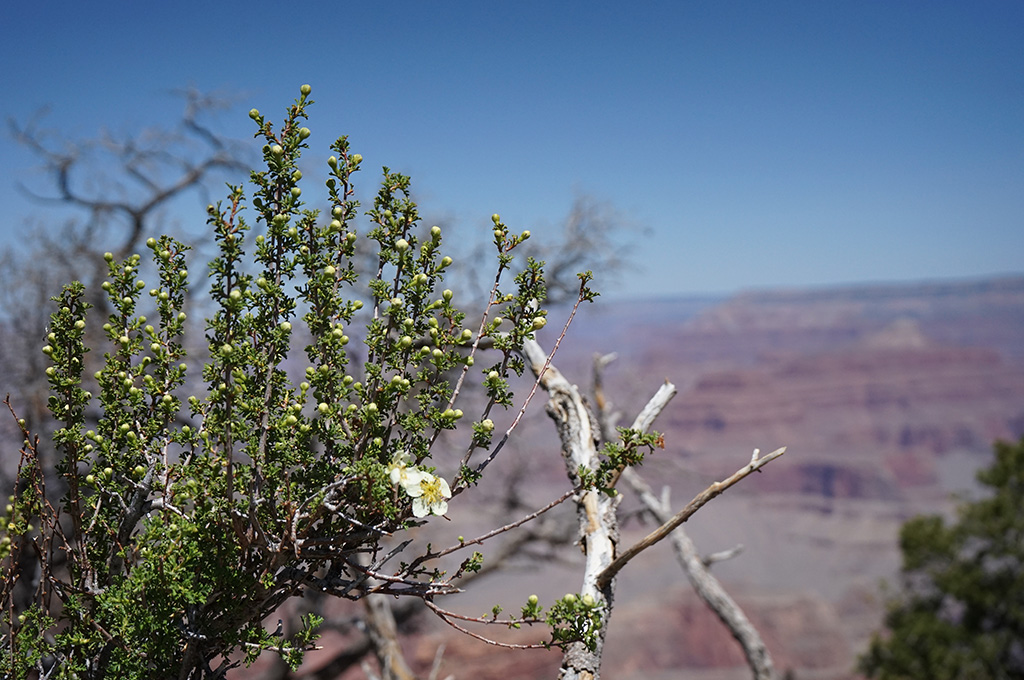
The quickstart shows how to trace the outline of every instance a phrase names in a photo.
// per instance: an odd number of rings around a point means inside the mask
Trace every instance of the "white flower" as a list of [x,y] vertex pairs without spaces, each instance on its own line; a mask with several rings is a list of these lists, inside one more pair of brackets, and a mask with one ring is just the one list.
[[415,517],[420,518],[424,517],[431,513],[438,516],[446,514],[448,507],[447,500],[452,496],[450,488],[445,479],[420,471],[421,478],[417,486],[409,485],[405,487],[409,496],[413,498],[413,513]]
[[409,490],[411,487],[418,488],[423,476],[427,474],[410,465],[412,458],[405,450],[399,450],[387,467],[390,478],[393,484],[403,487],[411,497],[413,494]]

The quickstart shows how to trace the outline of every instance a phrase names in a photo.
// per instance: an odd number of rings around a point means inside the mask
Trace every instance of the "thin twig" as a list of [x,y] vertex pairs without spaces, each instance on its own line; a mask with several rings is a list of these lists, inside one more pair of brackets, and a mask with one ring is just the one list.
[[787,447],[782,447],[760,458],[756,448],[750,462],[722,482],[714,482],[696,496],[681,510],[673,517],[621,554],[599,574],[597,581],[599,587],[606,586],[622,567],[644,550],[665,538],[677,527],[688,519],[705,504],[744,478],[785,453]]
[[472,544],[481,544],[485,541],[498,535],[520,526],[534,519],[565,501],[576,493],[576,489],[571,489],[560,496],[543,507],[518,520],[473,539],[464,541],[429,556],[432,560],[438,558],[445,556]]
[[566,334],[579,306],[584,299],[585,281],[581,286],[579,295],[550,353],[548,353],[542,367],[535,371],[536,378],[530,392],[512,424],[490,454],[475,470],[479,475],[497,455],[505,444],[525,413],[528,406],[542,382],[546,371]]
[[456,623],[451,618],[457,618],[465,620],[477,621],[479,620],[462,616],[441,608],[429,600],[424,599],[424,604],[446,623],[457,630],[487,644],[494,646],[511,649],[538,649],[547,648],[547,645],[538,643],[526,644],[505,643],[488,638],[478,634]]

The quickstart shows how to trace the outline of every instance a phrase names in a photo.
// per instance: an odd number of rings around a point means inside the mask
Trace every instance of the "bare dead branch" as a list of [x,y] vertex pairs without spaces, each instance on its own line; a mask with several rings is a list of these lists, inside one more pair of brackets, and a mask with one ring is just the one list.
[[415,675],[406,662],[399,645],[396,621],[386,595],[370,594],[365,599],[366,625],[368,634],[381,669],[382,680],[415,680]]
[[721,482],[714,482],[696,496],[678,513],[618,557],[600,574],[598,584],[607,584],[623,566],[641,552],[665,538],[677,527],[683,523],[705,504],[752,473],[785,453],[787,447],[782,447],[762,457],[759,456],[759,450],[755,450],[750,462]]
[[[760,635],[738,605],[709,571],[707,567],[712,556],[702,559],[693,543],[681,526],[671,532],[672,543],[678,560],[698,596],[720,619],[741,646],[756,680],[774,680],[777,676],[771,656]],[[640,500],[656,519],[664,524],[672,521],[672,515],[666,498],[659,499],[635,470],[626,470],[622,476],[637,494]],[[743,546],[718,554],[717,559],[727,559],[737,553]]]
[[[547,410],[555,424],[560,436],[567,474],[574,484],[579,484],[579,468],[597,469],[598,464],[597,442],[601,436],[598,427],[578,390],[555,367],[536,341],[530,340],[523,346],[526,361],[549,395]],[[599,586],[596,578],[613,560],[618,536],[617,499],[589,488],[576,496],[578,532],[586,556],[581,595],[589,595],[609,612],[613,604],[614,586],[610,580]],[[603,626],[598,633],[593,649],[580,642],[570,644],[565,650],[559,676],[560,680],[578,680],[598,678],[607,626]]]
[[726,561],[737,556],[742,552],[744,548],[743,544],[739,544],[727,550],[720,551],[706,555],[700,560],[704,566],[709,567],[716,562]]

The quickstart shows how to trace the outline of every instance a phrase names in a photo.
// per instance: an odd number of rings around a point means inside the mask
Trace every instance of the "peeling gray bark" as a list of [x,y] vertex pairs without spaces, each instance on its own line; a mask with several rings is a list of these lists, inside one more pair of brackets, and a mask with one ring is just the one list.
[[[578,389],[573,385],[553,366],[543,369],[547,356],[536,342],[529,340],[523,350],[528,363],[536,375],[544,370],[540,383],[549,395],[547,411],[554,421],[560,438],[567,474],[574,484],[578,484],[578,469],[582,465],[595,470],[598,464],[597,449],[600,433]],[[577,495],[576,502],[580,541],[586,557],[584,575],[580,595],[589,595],[609,613],[613,604],[615,582],[613,578],[600,589],[597,585],[598,576],[613,562],[618,536],[616,509],[618,499],[593,491],[586,491]],[[596,649],[592,651],[582,643],[572,643],[564,652],[559,675],[560,680],[598,680],[607,625],[600,628]]]

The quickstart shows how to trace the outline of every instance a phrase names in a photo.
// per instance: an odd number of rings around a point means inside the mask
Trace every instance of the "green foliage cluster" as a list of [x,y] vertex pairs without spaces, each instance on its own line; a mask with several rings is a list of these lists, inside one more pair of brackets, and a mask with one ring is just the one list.
[[585,488],[595,488],[610,495],[617,493],[614,487],[622,471],[627,467],[641,466],[647,454],[652,452],[656,448],[664,448],[664,438],[659,432],[645,432],[629,428],[617,428],[619,435],[619,442],[605,442],[600,452],[600,461],[596,470],[581,466],[577,472],[581,486]]
[[[603,609],[591,595],[585,594],[581,596],[569,593],[555,602],[546,614],[545,620],[551,630],[551,645],[563,644],[575,641],[582,641],[591,652],[595,651],[599,640],[599,632],[602,627],[602,617]],[[535,603],[528,602],[528,606]]]
[[530,595],[518,618],[498,619],[504,608],[495,605],[490,613],[480,617],[479,622],[504,624],[510,628],[518,629],[525,625],[544,624],[550,629],[551,639],[538,645],[548,649],[581,641],[592,652],[597,650],[606,609],[590,594],[583,595],[568,593],[557,600],[546,610],[540,603],[537,595]]
[[994,464],[978,473],[977,478],[991,492],[987,497],[961,505],[957,521],[949,526],[938,516],[916,517],[905,524],[901,533],[903,594],[890,602],[886,618],[887,636],[877,636],[860,662],[861,670],[870,677],[891,680],[909,678],[950,679],[1003,679],[1024,678],[1024,438],[1016,443],[996,443]]
[[[147,241],[160,281],[147,291],[138,254],[121,261],[107,254],[108,346],[94,396],[84,388],[85,287],[72,282],[58,298],[44,352],[51,358],[49,410],[61,425],[53,437],[60,454],[60,490],[48,490],[34,437],[26,428],[17,488],[1,525],[0,553],[3,563],[0,663],[6,677],[23,678],[44,670],[52,678],[156,678],[217,676],[234,663],[227,655],[241,651],[249,662],[265,651],[277,652],[295,667],[316,636],[317,617],[306,617],[298,634],[285,638],[263,628],[262,621],[287,600],[310,588],[341,597],[360,598],[369,590],[428,598],[453,589],[438,571],[419,567],[393,570],[386,584],[371,579],[392,555],[379,555],[380,540],[421,522],[411,515],[410,501],[388,472],[398,458],[432,471],[438,436],[459,426],[465,414],[454,405],[483,339],[489,340],[498,358],[479,373],[487,400],[450,488],[455,496],[477,480],[488,460],[473,465],[472,451],[492,447],[491,408],[511,405],[508,376],[522,372],[521,345],[545,324],[543,264],[529,259],[506,288],[514,250],[530,233],[512,234],[495,214],[493,233],[498,273],[480,325],[470,328],[443,281],[452,259],[444,255],[440,228],[422,229],[408,178],[386,169],[362,235],[352,181],[362,162],[343,136],[332,144],[326,213],[304,207],[298,161],[310,135],[306,120],[310,89],[305,85],[278,131],[255,109],[250,114],[263,141],[264,170],[251,173],[253,226],[245,219],[246,193],[240,185],[207,211],[219,251],[210,266],[212,313],[205,324],[209,355],[202,368],[203,394],[183,395],[188,369],[183,346],[188,278],[186,246],[168,237]],[[11,600],[23,555],[38,555],[42,570],[32,605],[17,612]],[[359,281],[352,263],[358,238],[376,244],[377,269],[369,281]],[[286,370],[292,346],[305,341],[305,369]],[[93,429],[86,426],[86,409],[97,402],[102,415]],[[157,318],[140,315],[148,291]],[[356,367],[349,343],[359,343],[365,359]],[[566,620],[592,619],[572,609]]]

